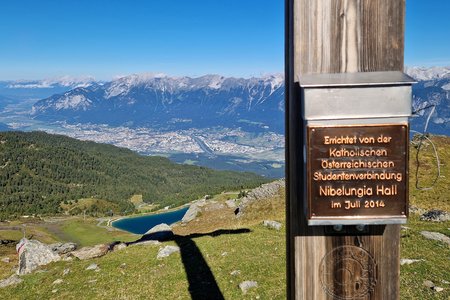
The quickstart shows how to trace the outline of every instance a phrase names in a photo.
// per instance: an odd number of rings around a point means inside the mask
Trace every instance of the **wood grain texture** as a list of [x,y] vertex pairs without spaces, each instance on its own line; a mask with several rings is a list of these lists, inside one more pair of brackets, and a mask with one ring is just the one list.
[[404,0],[315,0],[299,0],[293,2],[296,15],[294,22],[294,39],[301,42],[294,50],[294,66],[295,74],[356,72],[381,71],[390,71],[403,70],[404,19],[403,15],[404,9]]
[[[285,0],[285,26],[286,32],[285,49],[286,104],[286,154],[287,204],[286,208],[287,222],[287,249],[288,299],[323,300],[340,299],[329,295],[321,282],[321,264],[325,257],[333,257],[333,261],[346,261],[352,251],[356,251],[364,265],[370,265],[372,259],[376,265],[373,289],[363,297],[354,298],[372,300],[387,299],[399,299],[399,247],[400,225],[370,226],[369,234],[361,235],[352,234],[337,236],[328,235],[322,226],[307,227],[304,211],[303,168],[303,143],[304,139],[299,82],[303,74],[384,71],[403,71],[404,31],[405,0]],[[329,288],[340,292],[346,300],[352,296],[352,287],[344,287],[337,284]],[[347,275],[336,266],[336,275],[345,281]]]

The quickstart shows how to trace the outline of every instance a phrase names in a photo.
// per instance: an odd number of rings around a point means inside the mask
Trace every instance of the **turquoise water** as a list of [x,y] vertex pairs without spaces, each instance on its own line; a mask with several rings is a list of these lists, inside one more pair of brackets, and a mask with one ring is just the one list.
[[189,207],[184,207],[179,210],[156,214],[121,219],[112,223],[113,227],[123,230],[136,234],[143,234],[153,227],[161,223],[172,224],[181,220],[184,215]]

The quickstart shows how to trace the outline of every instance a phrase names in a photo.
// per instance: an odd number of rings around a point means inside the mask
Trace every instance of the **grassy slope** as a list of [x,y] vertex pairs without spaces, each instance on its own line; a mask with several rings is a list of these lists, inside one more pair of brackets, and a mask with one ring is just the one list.
[[[401,246],[401,258],[424,259],[424,261],[401,267],[401,285],[402,299],[450,299],[450,284],[444,284],[442,280],[450,282],[450,248],[442,243],[427,240],[420,235],[420,231],[436,231],[450,236],[450,222],[441,223],[421,222],[418,215],[411,215],[408,221],[408,229],[402,231]],[[450,186],[450,138],[441,136],[430,137],[436,147],[440,163],[440,176],[432,189],[420,190],[416,188],[416,180],[419,187],[431,187],[437,175],[437,164],[432,144],[426,140],[424,140],[418,153],[419,140],[414,139],[410,148],[410,204],[425,209],[439,209],[450,212],[450,194],[448,190]],[[445,288],[444,292],[437,294],[423,286],[423,280],[431,280],[438,286]]]
[[420,190],[416,189],[416,181],[418,178],[418,186],[424,188],[431,187],[434,180],[437,174],[437,164],[432,145],[428,141],[424,140],[417,156],[417,141],[413,141],[410,151],[410,204],[423,208],[428,209],[439,207],[444,210],[450,211],[450,193],[448,189],[450,188],[450,137],[434,136],[431,139],[435,145],[439,157],[441,173],[435,185],[430,190]]
[[[155,260],[159,246],[136,246],[89,261],[58,262],[42,268],[47,272],[24,276],[25,282],[16,287],[0,290],[0,298],[15,299],[48,299],[102,298],[125,299],[189,299],[187,276],[179,254],[175,254],[164,260]],[[267,229],[259,224],[265,217],[282,221],[284,217],[284,203],[280,192],[280,197],[258,204],[261,214],[249,214],[243,219],[236,223],[232,209],[203,213],[198,220],[193,222],[193,226],[177,226],[174,230],[176,234],[181,235],[193,233],[211,233],[218,228],[237,229],[249,229],[251,233],[225,234],[215,237],[207,235],[192,239],[210,268],[221,291],[226,299],[242,299],[242,294],[238,287],[239,283],[245,280],[256,280],[261,288],[249,292],[246,297],[250,299],[259,294],[263,299],[285,299],[284,283],[285,279],[284,271],[285,245],[285,233]],[[94,261],[102,270],[97,272],[83,270]],[[55,286],[51,283],[61,277],[65,283]],[[63,277],[62,273],[65,268],[71,268],[70,274]],[[237,276],[229,275],[232,270],[240,270],[241,274]],[[216,200],[229,198],[222,194]],[[164,243],[174,245],[174,241]],[[55,294],[51,291],[55,289],[59,289]],[[126,267],[120,267],[124,262]],[[228,255],[221,255],[226,251]],[[89,282],[97,279],[95,283]],[[218,213],[222,218],[217,218]],[[155,280],[156,275],[160,280]]]
[[[401,292],[401,299],[450,299],[450,284],[441,282],[444,280],[450,283],[450,247],[440,242],[428,240],[421,236],[420,231],[433,231],[440,232],[449,236],[450,234],[450,222],[438,223],[422,222],[417,215],[412,215],[408,221],[407,230],[402,230],[401,247],[401,257],[412,259],[424,259],[424,261],[401,266],[401,274],[400,278]],[[442,292],[437,294],[423,285],[424,280],[430,280],[438,286],[446,289]]]
[[[188,235],[194,233],[211,233],[218,229],[248,229],[252,232],[237,234],[225,234],[218,236],[203,235],[192,239],[210,268],[225,299],[255,299],[256,295],[263,299],[285,299],[285,236],[283,231],[270,230],[260,225],[262,220],[271,219],[284,222],[284,191],[277,197],[254,204],[243,218],[236,220],[231,209],[204,212],[197,220],[186,226],[177,226],[173,229],[177,235]],[[190,299],[188,280],[180,254],[174,254],[163,260],[155,260],[159,246],[137,246],[109,254],[103,257],[89,261],[58,262],[43,268],[46,272],[24,276],[24,282],[16,287],[0,289],[0,299],[67,299],[84,298],[145,299]],[[446,300],[450,298],[450,284],[443,283],[442,280],[450,281],[450,248],[441,243],[427,240],[420,235],[421,230],[437,231],[450,236],[450,222],[434,223],[420,221],[417,215],[411,215],[407,227],[410,229],[402,230],[401,245],[401,257],[426,260],[415,264],[401,266],[401,299],[439,299]],[[432,208],[446,209],[448,205],[446,178],[450,177],[448,173],[448,157],[445,151],[450,151],[450,147],[444,147],[440,151],[444,177],[438,183],[433,191],[423,192],[410,191],[416,198],[410,201],[415,205],[425,208],[431,207],[428,200],[433,202]],[[257,280],[259,287],[243,296],[237,285],[244,280]],[[444,292],[436,293],[422,285],[424,280],[429,280],[444,288]],[[10,274],[11,264],[6,266],[0,262],[0,276]],[[85,268],[93,262],[98,263],[101,272],[86,271]],[[97,232],[91,236],[101,237],[100,231],[103,230],[103,236],[110,236],[109,232],[97,227]],[[224,202],[229,196],[222,194],[214,198]],[[60,278],[65,281],[60,285],[52,285],[53,281]],[[241,274],[237,276],[229,275],[232,270],[241,270]],[[66,276],[62,276],[63,270],[70,267],[71,272]],[[85,233],[71,231],[77,236]],[[84,226],[80,223],[72,227]],[[163,244],[176,244],[172,241]],[[8,272],[2,271],[6,268],[10,268]],[[438,139],[438,147],[442,147]],[[434,201],[438,197],[439,201]]]

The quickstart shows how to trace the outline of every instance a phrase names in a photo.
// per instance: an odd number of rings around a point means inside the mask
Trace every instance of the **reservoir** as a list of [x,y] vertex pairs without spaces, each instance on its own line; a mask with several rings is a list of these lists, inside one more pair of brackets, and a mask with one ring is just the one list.
[[162,213],[135,217],[125,218],[112,222],[112,226],[116,228],[130,232],[136,234],[145,234],[148,230],[157,225],[163,223],[172,224],[181,220],[188,209],[189,205],[180,209],[173,211]]

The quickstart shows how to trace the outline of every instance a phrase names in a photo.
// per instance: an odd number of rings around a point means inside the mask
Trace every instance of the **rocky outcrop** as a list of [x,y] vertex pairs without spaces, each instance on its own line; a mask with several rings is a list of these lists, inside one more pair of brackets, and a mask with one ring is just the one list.
[[255,281],[245,281],[239,284],[239,288],[242,290],[243,294],[245,294],[247,293],[249,289],[258,287],[258,283]]
[[450,245],[450,238],[447,236],[441,233],[437,232],[422,231],[421,234],[423,236],[427,239],[438,241],[447,244],[449,247]]
[[183,223],[188,223],[195,219],[201,211],[199,207],[196,203],[192,203],[189,208],[186,212],[181,221]]
[[424,213],[420,216],[420,220],[424,221],[441,222],[450,221],[450,214],[442,210],[431,210]]
[[246,196],[242,198],[241,202],[249,202],[261,199],[272,197],[278,194],[280,189],[285,186],[285,181],[286,180],[283,179],[279,180],[264,184],[250,191]]
[[22,282],[23,280],[17,275],[13,275],[6,279],[0,280],[0,288],[4,288],[9,286],[16,285]]
[[426,260],[423,259],[400,259],[400,265],[408,265],[419,262],[424,261]]
[[267,227],[267,228],[276,230],[280,230],[282,226],[282,224],[276,221],[270,220],[264,220],[263,222],[263,226]]
[[89,270],[96,271],[96,272],[100,271],[100,269],[97,264],[93,263],[89,265],[85,270]]
[[143,239],[150,240],[165,240],[169,239],[173,237],[173,233],[172,228],[168,225],[164,223],[152,227],[149,231],[148,231],[144,234]]
[[237,207],[236,203],[236,199],[231,199],[229,200],[228,200],[224,203],[226,204],[228,208],[235,209]]
[[240,199],[240,204],[236,210],[235,209],[235,214],[239,217],[244,213],[245,209],[250,203],[263,199],[270,198],[276,196],[279,192],[281,188],[285,187],[285,179],[281,179],[279,180],[264,184],[248,192],[247,195]]
[[169,256],[172,254],[180,251],[180,248],[177,246],[172,246],[168,245],[163,248],[160,249],[157,255],[157,259],[161,259]]
[[36,240],[29,240],[24,238],[15,246],[19,256],[19,266],[17,272],[18,275],[21,275],[30,273],[40,266],[48,264],[52,262],[58,261],[62,258],[58,254],[54,253],[50,247]]
[[156,240],[146,240],[142,241],[141,241],[133,243],[128,244],[129,247],[138,246],[151,246],[160,245],[161,243],[160,241]]
[[69,243],[60,243],[50,244],[49,246],[53,252],[54,252],[60,255],[69,253],[77,249],[77,244],[72,242],[67,242]]
[[83,260],[100,257],[103,256],[108,253],[110,247],[106,244],[101,244],[91,247],[84,247],[78,250],[71,252],[71,254],[81,260]]
[[153,227],[144,234],[149,234],[161,232],[172,232],[172,228],[168,225],[164,223],[162,223]]
[[436,286],[433,282],[429,280],[425,280],[423,283],[424,286],[431,289],[432,290],[436,292],[441,292],[445,289],[444,288]]
[[127,248],[127,244],[122,242],[121,243],[115,244],[113,247],[113,251],[119,251],[124,249]]

